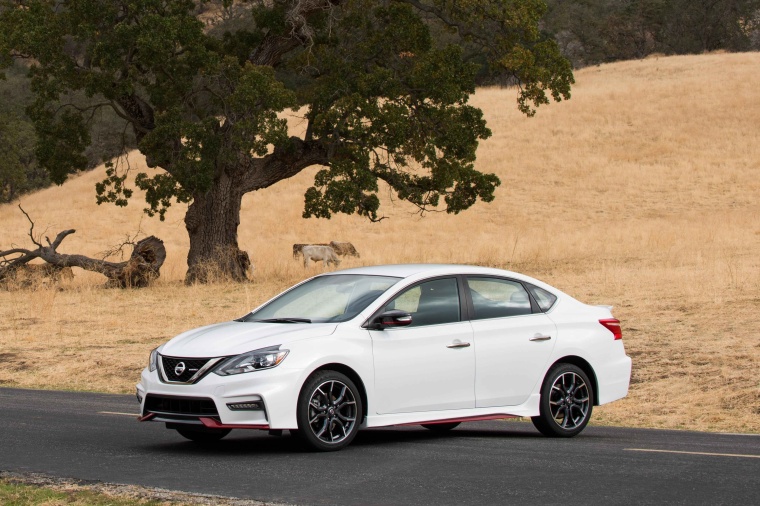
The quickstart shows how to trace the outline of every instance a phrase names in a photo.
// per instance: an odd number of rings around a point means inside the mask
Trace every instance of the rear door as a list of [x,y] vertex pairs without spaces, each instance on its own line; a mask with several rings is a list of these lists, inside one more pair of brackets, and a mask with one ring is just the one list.
[[542,373],[548,362],[556,342],[557,334],[556,326],[530,299],[526,290],[520,282],[503,278],[470,276],[466,278],[466,289],[471,303],[475,350],[476,370],[475,385],[476,407],[507,406],[521,404],[526,401],[537,383],[542,380]]

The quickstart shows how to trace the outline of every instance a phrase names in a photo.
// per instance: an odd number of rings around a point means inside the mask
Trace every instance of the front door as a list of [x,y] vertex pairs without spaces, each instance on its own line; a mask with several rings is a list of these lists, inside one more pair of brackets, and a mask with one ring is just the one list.
[[428,281],[407,289],[385,306],[383,310],[400,309],[412,314],[412,324],[407,327],[387,329],[382,331],[371,330],[375,370],[375,400],[370,407],[371,411],[381,414],[473,408],[475,404],[475,351],[471,322],[462,321],[458,280],[452,277]]

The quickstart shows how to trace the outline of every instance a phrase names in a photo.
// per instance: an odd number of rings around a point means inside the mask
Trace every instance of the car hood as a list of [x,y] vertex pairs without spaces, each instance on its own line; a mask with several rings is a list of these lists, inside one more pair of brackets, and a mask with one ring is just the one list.
[[231,321],[202,327],[185,332],[175,337],[166,343],[159,352],[163,355],[177,357],[210,357],[231,356],[266,347],[285,344],[300,339],[330,335],[335,331],[337,323],[304,324],[243,322]]

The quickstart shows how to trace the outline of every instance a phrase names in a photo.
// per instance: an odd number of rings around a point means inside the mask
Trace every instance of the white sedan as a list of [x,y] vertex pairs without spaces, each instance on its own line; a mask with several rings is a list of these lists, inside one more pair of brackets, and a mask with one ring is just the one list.
[[451,265],[386,265],[337,271],[313,277],[287,290],[240,319],[187,331],[153,350],[137,388],[142,421],[162,422],[188,439],[201,442],[217,441],[234,429],[262,429],[278,435],[287,428],[316,450],[337,450],[349,444],[360,428],[399,425],[420,425],[432,430],[449,430],[466,421],[529,416],[539,431],[548,436],[569,437],[579,434],[591,419],[592,407],[622,398],[628,393],[632,360],[625,354],[619,321],[612,316],[610,306],[589,306],[540,281],[521,274],[491,268]]

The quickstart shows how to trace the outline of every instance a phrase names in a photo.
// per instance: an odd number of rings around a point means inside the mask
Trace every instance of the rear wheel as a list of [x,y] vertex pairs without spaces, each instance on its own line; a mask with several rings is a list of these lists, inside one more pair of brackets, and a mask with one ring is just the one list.
[[219,441],[232,431],[229,429],[200,429],[176,428],[177,432],[184,437],[195,442],[202,443],[210,443]]
[[448,423],[436,423],[422,424],[422,427],[435,432],[443,432],[451,430],[455,428],[460,425],[460,422],[452,422]]
[[540,415],[532,418],[533,425],[545,436],[556,437],[572,437],[580,433],[588,423],[592,413],[594,393],[593,388],[586,374],[576,365],[564,363],[553,367],[546,376],[541,392],[540,407]]
[[348,377],[336,371],[320,371],[307,380],[300,394],[297,408],[298,436],[313,449],[321,451],[333,451],[342,449],[349,444],[355,437],[362,418],[362,410],[361,397],[358,389]]

